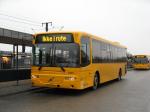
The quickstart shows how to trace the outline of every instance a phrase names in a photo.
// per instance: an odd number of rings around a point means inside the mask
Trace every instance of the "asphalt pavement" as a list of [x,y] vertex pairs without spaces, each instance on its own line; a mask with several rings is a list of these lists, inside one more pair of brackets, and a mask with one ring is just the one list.
[[150,70],[131,70],[133,71],[128,71],[127,75],[120,81],[113,81],[104,84],[95,91],[88,89],[81,91],[70,90],[58,89],[40,88],[32,89],[32,87],[29,88],[29,91],[25,91],[15,94],[11,94],[0,96],[0,112],[150,112],[150,87],[149,89],[150,83]]

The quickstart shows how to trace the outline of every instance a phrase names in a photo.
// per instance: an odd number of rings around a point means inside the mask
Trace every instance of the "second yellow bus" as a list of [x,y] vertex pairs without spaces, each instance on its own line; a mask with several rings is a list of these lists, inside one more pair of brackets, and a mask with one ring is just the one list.
[[133,68],[136,69],[150,69],[150,56],[146,55],[136,55],[134,56],[133,57]]

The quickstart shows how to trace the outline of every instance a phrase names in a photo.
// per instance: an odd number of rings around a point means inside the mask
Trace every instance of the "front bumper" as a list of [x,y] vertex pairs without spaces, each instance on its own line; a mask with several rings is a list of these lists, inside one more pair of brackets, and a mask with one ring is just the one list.
[[80,89],[80,90],[85,88],[84,86],[84,82],[82,79],[81,81],[79,77],[72,76],[58,75],[52,75],[54,76],[50,75],[44,75],[46,76],[42,75],[38,76],[32,75],[32,79],[31,77],[32,82],[32,86],[41,87],[57,88],[73,89]]
[[135,68],[133,69],[150,69],[150,67],[149,66],[137,65],[133,67]]

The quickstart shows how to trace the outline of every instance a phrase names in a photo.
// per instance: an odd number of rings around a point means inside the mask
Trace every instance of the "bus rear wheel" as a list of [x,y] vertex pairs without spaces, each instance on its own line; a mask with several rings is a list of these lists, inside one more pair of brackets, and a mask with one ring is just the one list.
[[93,82],[93,86],[92,89],[95,90],[98,88],[99,84],[99,78],[98,74],[95,74]]

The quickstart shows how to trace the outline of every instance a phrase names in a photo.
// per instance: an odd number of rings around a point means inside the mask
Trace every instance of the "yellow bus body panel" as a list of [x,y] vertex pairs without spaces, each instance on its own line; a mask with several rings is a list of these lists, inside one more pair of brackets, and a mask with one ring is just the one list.
[[[64,68],[65,70],[65,72],[60,69],[62,68],[50,67],[44,67],[40,69],[42,70],[38,70],[38,67],[32,67],[32,75],[31,79],[32,79],[33,86],[46,87],[54,88],[79,89],[84,89],[93,86],[93,79],[96,71],[98,71],[100,74],[100,83],[102,83],[118,78],[119,71],[120,67],[122,71],[122,76],[126,75],[125,74],[125,64],[123,63],[108,63],[103,64],[92,64],[86,67],[78,68]],[[71,77],[76,78],[73,80],[68,80],[68,78],[73,78]]]

